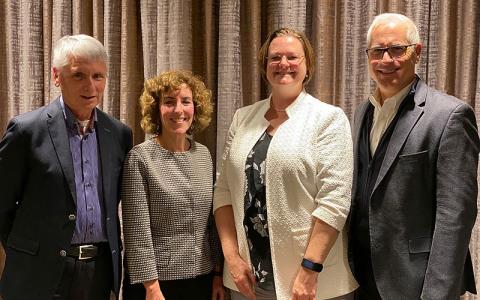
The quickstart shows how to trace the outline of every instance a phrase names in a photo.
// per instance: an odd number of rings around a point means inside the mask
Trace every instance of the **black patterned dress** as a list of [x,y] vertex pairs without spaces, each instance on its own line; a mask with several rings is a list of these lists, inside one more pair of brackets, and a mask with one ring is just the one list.
[[246,193],[244,199],[244,205],[245,215],[243,223],[246,234],[251,260],[253,270],[256,277],[258,286],[264,290],[273,291],[275,290],[268,226],[266,200],[265,173],[266,158],[269,145],[272,138],[265,131],[250,152],[247,158],[245,170],[246,174]]

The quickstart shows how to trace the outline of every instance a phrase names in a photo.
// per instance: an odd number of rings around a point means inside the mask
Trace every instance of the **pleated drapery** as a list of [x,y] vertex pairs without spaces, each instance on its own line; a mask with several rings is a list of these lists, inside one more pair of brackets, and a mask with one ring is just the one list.
[[[83,33],[94,36],[104,44],[109,54],[108,69],[108,81],[103,102],[100,106],[104,111],[126,123],[133,129],[135,143],[143,142],[145,136],[139,125],[140,115],[138,103],[144,80],[170,69],[188,69],[201,76],[213,92],[215,104],[215,114],[211,126],[195,139],[208,146],[216,162],[221,152],[231,120],[236,109],[267,97],[268,88],[261,78],[256,58],[257,51],[269,32],[277,28],[287,26],[304,31],[312,43],[316,54],[315,74],[306,90],[323,101],[341,107],[351,119],[358,104],[367,98],[374,86],[368,75],[365,51],[367,29],[374,16],[384,12],[404,13],[415,21],[419,29],[423,48],[417,72],[429,85],[459,98],[473,106],[480,121],[480,3],[476,0],[454,1],[450,0],[266,0],[82,0],[0,0],[0,118],[0,136],[4,132],[8,119],[46,104],[60,94],[51,79],[51,51],[53,43],[63,35]],[[471,251],[478,285],[480,289],[480,232],[478,223],[472,236]],[[465,299],[480,299],[469,294]]]

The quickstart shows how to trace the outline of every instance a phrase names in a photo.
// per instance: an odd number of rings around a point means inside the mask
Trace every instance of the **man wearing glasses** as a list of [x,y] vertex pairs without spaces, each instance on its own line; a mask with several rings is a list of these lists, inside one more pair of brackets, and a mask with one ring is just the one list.
[[349,227],[349,259],[352,270],[360,286],[355,299],[458,299],[466,290],[475,293],[475,284],[468,246],[477,211],[477,168],[480,145],[474,111],[461,100],[442,93],[426,85],[415,73],[415,67],[419,60],[422,48],[416,26],[409,18],[398,14],[383,14],[376,17],[370,27],[367,35],[369,74],[376,83],[376,91],[357,109],[353,128],[355,168],[352,195],[353,199]]

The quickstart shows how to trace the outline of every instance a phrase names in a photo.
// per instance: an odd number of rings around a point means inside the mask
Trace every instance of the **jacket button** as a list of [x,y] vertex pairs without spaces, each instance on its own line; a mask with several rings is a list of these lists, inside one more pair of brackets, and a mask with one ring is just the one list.
[[65,250],[61,250],[60,252],[60,256],[65,257],[66,255],[66,251]]
[[76,219],[76,218],[75,214],[70,214],[68,217],[69,220],[71,221],[75,221]]

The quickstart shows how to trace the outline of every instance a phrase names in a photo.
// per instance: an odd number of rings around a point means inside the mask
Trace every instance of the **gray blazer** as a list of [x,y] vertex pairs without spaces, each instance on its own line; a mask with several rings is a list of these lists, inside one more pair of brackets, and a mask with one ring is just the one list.
[[[468,245],[477,214],[477,170],[479,149],[480,145],[475,116],[471,107],[458,99],[440,92],[427,86],[423,81],[419,80],[417,84],[414,99],[402,111],[392,135],[380,171],[369,200],[369,217],[371,256],[374,274],[379,292],[383,299],[456,299],[467,290],[475,293],[475,285]],[[358,150],[360,130],[369,102],[361,103],[356,112],[353,129],[355,171],[358,164]],[[350,264],[355,275],[355,264],[349,252]],[[356,178],[353,179],[353,195],[356,190]],[[356,209],[353,203],[352,211]]]
[[[6,263],[0,283],[0,294],[6,299],[51,299],[61,278],[65,260],[62,250],[69,248],[75,226],[76,198],[73,164],[64,115],[58,98],[48,105],[16,117],[11,120],[0,144],[0,237],[6,252]],[[120,179],[124,159],[132,144],[131,130],[125,125],[97,109],[97,117],[96,130],[101,161],[102,187],[105,211],[105,224],[112,257],[114,290],[118,296],[121,274],[120,231],[117,211],[118,211]]]

